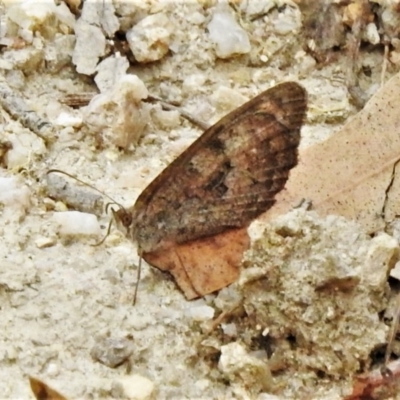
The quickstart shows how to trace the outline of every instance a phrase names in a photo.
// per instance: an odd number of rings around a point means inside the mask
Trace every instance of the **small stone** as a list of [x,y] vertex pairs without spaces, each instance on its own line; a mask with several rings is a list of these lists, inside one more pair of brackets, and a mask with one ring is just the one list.
[[388,273],[393,269],[399,258],[399,246],[397,241],[392,237],[385,233],[381,233],[371,239],[371,243],[367,253],[365,269],[365,281],[370,286],[379,288],[386,282]]
[[273,19],[273,29],[276,34],[281,35],[287,35],[291,33],[299,31],[301,28],[301,16],[300,12],[297,8],[293,7],[286,7],[283,12],[279,13],[276,18]]
[[138,374],[123,377],[113,382],[112,396],[122,398],[120,397],[130,400],[149,400],[153,398],[154,387],[154,383],[150,380]]
[[72,115],[71,113],[61,112],[55,122],[57,125],[67,127],[67,126],[78,127],[82,125],[82,117],[79,115]]
[[26,80],[25,76],[22,71],[13,69],[9,71],[8,70],[6,77],[7,84],[12,88],[15,89],[19,90],[23,89],[26,85]]
[[126,338],[102,338],[104,339],[97,340],[90,353],[93,359],[111,368],[116,368],[127,360],[132,353],[132,341]]
[[115,33],[120,27],[119,20],[115,14],[116,12],[113,1],[102,1],[100,8],[98,1],[84,1],[80,20],[83,20],[93,26],[98,26],[106,33],[108,37],[113,37]]
[[122,57],[118,54],[107,58],[99,63],[96,68],[97,74],[94,80],[101,93],[103,93],[113,88],[113,87],[119,80],[125,76],[129,67],[129,62],[126,57]]
[[208,26],[210,40],[215,43],[217,57],[225,59],[238,54],[245,54],[250,52],[251,47],[247,32],[238,24],[232,14],[224,8],[216,10]]
[[185,77],[182,84],[183,88],[188,91],[193,91],[202,86],[205,84],[207,78],[206,74],[197,73],[195,74],[191,74]]
[[56,201],[54,204],[54,208],[53,206],[54,211],[60,212],[64,212],[68,211],[68,208],[66,204],[62,201]]
[[126,150],[131,144],[135,144],[140,138],[149,120],[149,109],[148,105],[142,103],[141,99],[147,97],[147,90],[143,82],[136,75],[128,74],[121,78],[111,90],[96,96],[91,100],[86,110],[84,118],[87,125],[94,134],[101,132],[106,142],[110,142],[114,145]]
[[56,73],[71,63],[73,53],[75,45],[75,35],[63,35],[57,37],[54,41],[47,44],[44,51],[44,59],[46,63],[46,68],[49,72]]
[[365,40],[374,45],[376,45],[380,43],[380,36],[377,28],[375,24],[374,23],[370,23],[366,26],[365,31],[363,37]]
[[60,369],[58,364],[51,362],[50,362],[47,367],[47,375],[51,377],[55,377],[56,376],[60,373]]
[[186,314],[187,316],[195,321],[206,321],[212,319],[214,316],[215,311],[212,307],[205,305],[197,305],[190,307],[186,310]]
[[56,244],[56,240],[54,238],[50,238],[42,237],[35,240],[35,245],[39,248],[46,248],[54,246]]
[[12,64],[14,69],[20,69],[24,74],[28,75],[32,73],[37,71],[41,65],[44,57],[44,52],[42,49],[38,49],[31,47],[26,48],[15,50],[9,50],[3,55],[4,61],[8,61]]
[[126,33],[126,38],[130,48],[135,58],[139,62],[151,62],[159,60],[165,56],[169,50],[169,47],[172,41],[173,26],[166,15],[162,13],[158,13],[153,15],[148,16],[142,20]]
[[400,52],[398,51],[391,51],[389,56],[390,62],[398,66],[399,64],[400,66]]
[[275,7],[276,7],[276,4],[274,0],[265,0],[263,1],[247,2],[243,2],[240,6],[250,20],[255,18],[261,15],[268,15],[266,14]]
[[206,379],[200,379],[196,381],[195,384],[196,387],[201,390],[205,390],[209,388],[211,384],[210,380]]
[[15,210],[27,210],[30,205],[30,200],[31,194],[29,188],[23,184],[19,178],[11,177],[0,177],[0,204]]
[[236,324],[232,323],[228,323],[230,324],[221,324],[221,328],[222,328],[224,334],[231,337],[236,337],[238,332],[237,333],[237,329]]
[[384,33],[391,38],[397,38],[398,36],[398,29],[400,22],[400,17],[399,13],[396,9],[395,7],[389,6],[385,6],[381,15],[381,21]]
[[7,17],[17,25],[20,27],[18,34],[21,37],[28,38],[27,35],[23,35],[24,32],[27,33],[39,32],[42,37],[49,38],[53,38],[58,31],[59,33],[59,22],[58,16],[64,19],[72,15],[65,5],[60,8],[56,7],[53,0],[43,0],[39,2],[33,8],[31,1],[24,0],[26,1],[16,2],[7,12]]
[[53,215],[53,219],[59,226],[59,231],[60,235],[65,236],[77,235],[88,236],[97,236],[101,234],[101,231],[99,223],[95,215],[76,211],[67,211],[63,212],[55,212]]
[[160,107],[156,107],[154,110],[153,115],[154,120],[162,127],[165,129],[169,129],[176,128],[180,123],[180,114],[179,112],[174,110],[170,111],[166,111],[164,110]]
[[[43,140],[38,137],[33,135],[25,130],[17,133],[10,133],[7,137],[7,141],[10,142],[11,146],[4,158],[6,165],[9,170],[16,169],[23,167],[25,168],[31,161],[33,156],[40,156],[45,154],[47,150]],[[32,115],[32,112],[26,112],[20,113],[25,116],[27,115]]]
[[91,75],[95,73],[97,64],[100,58],[105,55],[106,41],[104,34],[100,28],[92,25],[81,19],[79,19],[75,25],[76,43],[73,55],[72,60],[76,67],[77,72],[82,74]]
[[267,363],[259,359],[248,354],[244,347],[235,342],[221,347],[221,356],[218,365],[219,370],[224,374],[227,379],[233,383],[239,380],[248,387],[252,387],[255,391],[270,389],[272,384],[272,377]]

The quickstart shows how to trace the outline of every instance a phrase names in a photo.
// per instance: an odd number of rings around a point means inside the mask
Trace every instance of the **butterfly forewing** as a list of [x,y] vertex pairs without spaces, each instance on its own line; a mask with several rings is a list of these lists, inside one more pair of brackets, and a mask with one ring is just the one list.
[[183,243],[200,238],[215,235],[227,229],[246,226],[255,218],[273,205],[275,196],[284,186],[288,178],[290,169],[296,165],[301,126],[305,116],[307,99],[305,90],[296,83],[290,82],[281,84],[262,93],[229,114],[209,129],[161,173],[141,194],[132,210],[134,221],[134,234],[139,245],[144,251],[152,251],[167,246],[171,243]]

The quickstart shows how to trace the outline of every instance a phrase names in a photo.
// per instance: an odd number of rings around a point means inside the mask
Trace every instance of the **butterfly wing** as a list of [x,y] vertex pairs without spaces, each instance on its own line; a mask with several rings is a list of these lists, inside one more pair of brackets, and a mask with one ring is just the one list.
[[306,113],[307,101],[306,91],[298,83],[288,82],[276,86],[262,93],[229,114],[210,128],[160,174],[141,194],[131,211],[134,219],[134,235],[141,249],[147,252],[217,234],[229,229],[246,226],[255,218],[273,205],[275,196],[284,186],[288,178],[290,169],[297,164],[300,129]]

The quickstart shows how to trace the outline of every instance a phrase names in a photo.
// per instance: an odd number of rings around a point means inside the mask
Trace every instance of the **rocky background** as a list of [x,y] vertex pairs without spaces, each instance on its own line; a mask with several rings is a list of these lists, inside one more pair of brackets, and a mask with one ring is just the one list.
[[[302,206],[273,220],[255,222],[251,229],[253,248],[246,254],[243,275],[237,284],[199,300],[187,302],[169,275],[144,264],[136,306],[132,304],[139,260],[136,245],[114,228],[101,246],[94,246],[106,232],[111,216],[103,209],[109,199],[63,175],[46,173],[51,169],[60,169],[90,184],[124,206],[130,206],[149,182],[202,133],[200,128],[181,117],[179,109],[210,125],[251,97],[280,82],[293,80],[302,84],[310,94],[307,123],[302,130],[302,149],[326,139],[347,122],[389,78],[398,72],[400,61],[400,8],[396,1],[198,1],[125,0],[1,1],[0,46],[0,312],[2,324],[0,336],[0,393],[3,398],[33,398],[27,376],[38,377],[71,399],[235,398],[242,399],[340,399],[351,393],[353,376],[372,369],[382,361],[395,308],[396,273],[388,280],[388,276],[398,259],[399,247],[396,232],[369,234],[358,224],[339,216],[322,217]],[[158,99],[180,107],[166,110]]]

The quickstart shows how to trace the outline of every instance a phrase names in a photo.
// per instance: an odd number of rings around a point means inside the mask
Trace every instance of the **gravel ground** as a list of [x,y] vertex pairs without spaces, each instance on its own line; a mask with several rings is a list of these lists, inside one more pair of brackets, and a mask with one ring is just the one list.
[[[350,392],[352,376],[371,367],[372,353],[385,343],[388,330],[381,317],[388,303],[387,273],[397,259],[398,244],[390,235],[367,236],[357,224],[340,217],[321,217],[302,208],[252,227],[252,248],[245,257],[246,270],[238,283],[216,294],[188,302],[168,274],[143,264],[137,304],[132,304],[139,260],[136,246],[114,227],[103,245],[93,246],[105,233],[111,217],[104,212],[105,197],[63,175],[45,175],[49,169],[60,169],[90,184],[125,206],[130,206],[148,183],[201,133],[201,129],[181,117],[176,110],[164,111],[159,102],[141,102],[149,94],[180,106],[199,120],[210,125],[251,97],[280,82],[295,80],[309,92],[309,112],[302,134],[302,149],[331,135],[344,124],[380,86],[384,64],[384,46],[379,43],[385,32],[391,45],[385,80],[398,71],[395,27],[399,17],[390,5],[377,5],[375,10],[359,9],[352,3],[327,10],[325,3],[314,2],[268,1],[219,2],[215,1],[88,1],[76,12],[72,1],[56,5],[51,1],[17,3],[3,0],[1,27],[0,134],[0,287],[2,328],[0,338],[0,394],[7,399],[32,398],[27,376],[38,377],[71,399],[183,399],[244,398],[255,399],[339,399]],[[314,17],[323,11],[332,16],[321,22]],[[337,290],[336,283],[347,282],[346,290]],[[372,270],[378,260],[383,269]],[[74,207],[79,213],[65,214]]]

